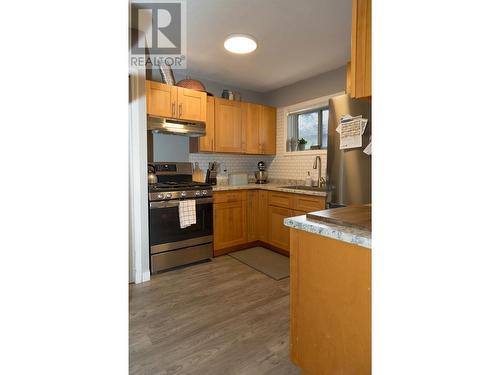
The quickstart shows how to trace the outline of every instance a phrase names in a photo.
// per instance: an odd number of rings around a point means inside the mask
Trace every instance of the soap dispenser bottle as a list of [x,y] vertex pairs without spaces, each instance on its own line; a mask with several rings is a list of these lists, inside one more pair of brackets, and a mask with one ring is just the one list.
[[307,176],[305,180],[305,186],[312,186],[312,179],[310,175],[310,173],[308,170],[307,175]]

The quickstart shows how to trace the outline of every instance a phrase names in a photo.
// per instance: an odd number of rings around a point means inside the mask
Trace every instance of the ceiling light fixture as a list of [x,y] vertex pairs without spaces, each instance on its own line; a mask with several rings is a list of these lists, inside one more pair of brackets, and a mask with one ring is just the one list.
[[226,50],[233,53],[240,54],[246,54],[254,51],[257,47],[257,41],[252,37],[248,35],[242,34],[232,34],[227,37],[224,42],[224,46]]

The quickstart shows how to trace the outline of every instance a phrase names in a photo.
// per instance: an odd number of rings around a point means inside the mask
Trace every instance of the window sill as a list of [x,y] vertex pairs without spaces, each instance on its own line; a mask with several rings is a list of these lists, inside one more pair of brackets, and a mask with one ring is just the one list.
[[285,150],[284,156],[302,156],[321,155],[327,155],[327,150],[325,149],[321,149],[319,150],[310,150],[300,151],[286,152]]

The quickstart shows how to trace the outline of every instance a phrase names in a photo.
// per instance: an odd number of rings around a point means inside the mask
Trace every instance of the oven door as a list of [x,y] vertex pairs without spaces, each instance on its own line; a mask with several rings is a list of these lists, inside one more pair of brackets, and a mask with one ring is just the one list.
[[179,200],[154,202],[150,202],[149,213],[149,237],[151,254],[153,254],[212,242],[213,236],[213,198],[199,198],[195,200],[196,202],[196,223],[188,227],[182,229],[180,226],[178,209],[179,205]]

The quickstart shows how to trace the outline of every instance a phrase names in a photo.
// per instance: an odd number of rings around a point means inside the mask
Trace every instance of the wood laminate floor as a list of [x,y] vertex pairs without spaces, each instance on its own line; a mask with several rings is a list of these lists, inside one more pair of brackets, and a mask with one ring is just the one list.
[[150,282],[129,286],[129,373],[154,375],[187,374],[221,375],[300,374],[299,369],[289,360],[289,279],[274,280],[228,256],[221,256],[208,262],[153,276]]

